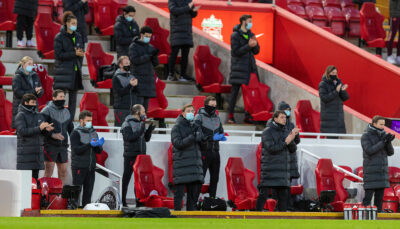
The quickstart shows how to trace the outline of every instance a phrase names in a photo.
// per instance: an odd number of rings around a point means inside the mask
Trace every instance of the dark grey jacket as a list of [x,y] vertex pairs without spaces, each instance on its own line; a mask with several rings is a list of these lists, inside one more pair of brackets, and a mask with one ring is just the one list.
[[344,117],[343,102],[349,99],[348,91],[342,90],[338,93],[336,90],[337,85],[341,84],[341,79],[333,80],[328,79],[325,77],[323,77],[319,85],[319,92],[321,109],[320,116],[321,122],[320,129],[321,133],[346,133]]
[[[53,89],[83,90],[81,71],[83,58],[76,56],[75,47],[84,49],[84,44],[81,35],[75,31],[71,34],[67,33],[65,26],[62,26],[60,32],[56,36],[54,42],[55,67],[54,74],[54,80]],[[75,43],[74,45],[73,38],[75,36]],[[77,68],[77,73],[75,70],[75,65]]]
[[121,130],[123,136],[124,144],[124,157],[132,157],[143,154],[146,154],[146,142],[150,141],[151,135],[151,131],[145,131],[145,123],[139,120],[132,115],[128,115],[122,125]]
[[207,113],[204,108],[200,108],[194,120],[196,124],[196,125],[201,127],[202,135],[202,140],[200,143],[200,150],[203,152],[210,152],[219,153],[219,141],[214,141],[213,138],[214,134],[219,133],[219,134],[224,133],[224,130],[219,116],[215,113],[211,115]]
[[116,22],[114,26],[114,35],[116,42],[116,49],[118,57],[123,56],[128,56],[128,53],[129,47],[135,37],[140,37],[139,28],[139,27],[135,20],[131,21],[133,22],[128,22],[123,15],[119,15],[116,19]]
[[289,154],[296,152],[297,148],[296,144],[292,142],[288,145],[286,144],[285,139],[290,133],[285,126],[281,127],[271,120],[267,125],[266,129],[262,132],[262,144],[261,167],[261,172],[260,187],[290,187],[290,158]]
[[86,23],[85,16],[88,12],[89,14],[89,9],[88,2],[84,3],[80,0],[63,0],[63,10],[64,12],[68,11],[72,11],[72,12],[77,18],[78,24],[77,28],[77,32],[81,34],[84,43],[88,42],[87,36]]
[[157,54],[158,50],[154,48],[151,44],[147,44],[136,38],[129,48],[129,56],[131,63],[131,73],[138,79],[137,92],[137,96],[144,97],[148,97],[152,98],[157,96],[156,95],[155,78],[154,67],[159,64]]
[[361,139],[361,143],[363,151],[363,173],[364,189],[377,189],[386,188],[390,187],[388,172],[388,156],[392,156],[395,152],[391,143],[384,144],[383,137],[386,133],[375,128],[370,124],[366,129]]
[[19,105],[19,109],[15,121],[17,137],[17,170],[23,170],[44,169],[44,156],[43,147],[44,143],[43,138],[47,133],[45,130],[41,131],[39,125],[44,121],[42,115],[34,111],[28,110],[24,105]]
[[28,93],[30,93],[35,95],[40,98],[43,94],[43,90],[38,94],[36,93],[35,88],[37,87],[41,87],[42,85],[40,79],[35,71],[30,72],[27,76],[22,67],[19,67],[16,71],[14,76],[12,80],[13,98],[12,115],[12,122],[11,127],[15,129],[15,118],[18,112],[18,108],[21,102],[22,96]]
[[98,137],[97,132],[93,128],[87,129],[81,126],[77,126],[73,131],[71,135],[71,168],[87,168],[93,171],[96,167],[96,155],[94,154],[99,154],[103,151],[103,147],[92,147],[90,143],[93,138],[97,139]]
[[390,17],[400,17],[400,1],[398,0],[390,0],[389,6],[390,12]]
[[136,88],[138,87],[132,87],[131,83],[130,85],[130,80],[135,77],[129,72],[122,72],[119,68],[115,73],[112,80],[112,84],[114,96],[114,106],[113,104],[114,109],[130,110],[133,105],[134,105],[136,96]]
[[189,46],[193,47],[192,26],[192,18],[197,17],[197,12],[193,12],[195,11],[187,5],[193,0],[168,0],[168,6],[170,13],[170,43],[171,47],[178,46]]
[[242,35],[246,34],[240,29],[240,25],[236,25],[233,30],[231,37],[231,69],[229,83],[232,84],[244,84],[248,85],[250,78],[250,73],[257,73],[257,68],[255,59],[254,55],[260,53],[260,48],[258,44],[255,47],[251,48],[248,44],[250,38],[255,35],[249,30],[247,33],[249,39],[247,39]]
[[38,0],[15,0],[13,13],[18,15],[22,15],[35,18],[37,14],[38,3]]
[[201,141],[201,137],[200,128],[195,125],[187,120],[181,115],[177,119],[176,123],[172,129],[171,136],[171,140],[173,147],[173,184],[184,184],[188,183],[197,182],[203,183],[204,181],[202,163],[201,153],[198,147],[198,142]]

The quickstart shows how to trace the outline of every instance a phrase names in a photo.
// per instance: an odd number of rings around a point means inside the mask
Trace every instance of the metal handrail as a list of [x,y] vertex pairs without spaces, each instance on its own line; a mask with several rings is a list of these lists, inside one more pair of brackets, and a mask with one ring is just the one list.
[[119,192],[121,196],[122,194],[122,176],[120,174],[116,173],[111,170],[108,169],[97,163],[96,164],[96,168],[98,168],[108,173],[117,177],[119,181]]

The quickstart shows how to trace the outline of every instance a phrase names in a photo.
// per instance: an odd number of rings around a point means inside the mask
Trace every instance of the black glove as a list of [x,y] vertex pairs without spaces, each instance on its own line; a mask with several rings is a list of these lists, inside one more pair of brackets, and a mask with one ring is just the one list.
[[153,56],[157,56],[159,52],[159,50],[155,48],[155,50],[154,48],[151,54]]
[[152,123],[150,123],[150,124],[146,131],[146,135],[148,133],[152,133],[152,131],[157,127]]
[[392,141],[393,141],[394,137],[394,135],[392,135],[389,133],[388,133],[384,135],[383,139],[384,143],[388,143]]

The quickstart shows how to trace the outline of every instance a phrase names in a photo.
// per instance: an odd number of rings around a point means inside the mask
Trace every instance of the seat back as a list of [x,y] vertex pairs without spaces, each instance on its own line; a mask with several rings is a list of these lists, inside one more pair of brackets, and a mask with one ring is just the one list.
[[101,166],[105,167],[105,161],[106,161],[108,157],[108,153],[107,152],[103,150],[100,154],[96,154],[96,163],[101,165]]
[[244,102],[245,110],[251,114],[260,113],[258,112],[265,111],[271,111],[273,107],[273,103],[271,101],[268,96],[269,87],[265,84],[263,84],[259,82],[256,74],[252,74],[250,78],[250,81],[248,85],[242,85],[243,98]]
[[39,180],[42,192],[42,195],[49,196],[47,195],[56,194],[61,194],[62,192],[63,185],[61,179],[53,177],[44,177],[37,179]]
[[333,165],[331,159],[321,158],[319,160],[315,169],[315,170],[317,189],[318,196],[320,195],[321,191],[325,191],[336,190],[335,186],[334,173]]
[[16,21],[16,16],[17,15],[13,14],[14,3],[14,0],[0,0],[0,23],[2,23],[6,21]]
[[11,130],[12,110],[12,103],[6,99],[6,97],[4,89],[0,88],[0,132],[2,131]]
[[38,102],[39,106],[46,105],[48,101],[52,100],[53,87],[53,83],[54,81],[52,77],[48,75],[48,73],[44,65],[40,64],[34,64],[33,68],[34,70],[38,75],[41,82],[43,91],[43,95],[39,98],[38,97]]
[[[85,92],[85,93],[82,98],[80,104],[80,111],[87,110],[91,112],[92,112],[92,125],[95,126],[108,126],[108,124],[106,120],[106,117],[109,111],[108,107],[101,103],[99,100],[98,94],[95,92]],[[98,130],[97,131],[103,132],[106,130]]]
[[156,190],[160,196],[167,196],[167,191],[165,187],[162,182],[162,179],[164,174],[163,170],[153,165],[150,155],[139,155],[136,160],[133,166],[135,185],[136,198],[140,199],[144,199],[150,195],[151,191]]
[[85,54],[87,61],[89,71],[90,79],[94,81],[95,82],[97,82],[98,72],[100,66],[107,65],[111,65],[114,59],[114,56],[110,54],[104,52],[100,43],[89,43],[86,51]]
[[299,100],[296,106],[295,110],[296,124],[302,132],[310,132],[319,133],[320,131],[320,114],[312,108],[311,102],[308,100]]
[[343,185],[343,181],[345,177],[344,173],[341,172],[335,169],[334,172],[334,178],[335,188],[336,192],[335,201],[339,201],[346,202],[346,201],[348,197],[348,193],[346,189],[345,189]]
[[389,182],[392,184],[390,185],[400,184],[400,168],[396,167],[389,167]]
[[376,11],[375,4],[371,2],[367,2],[362,5],[360,12],[360,15],[361,38],[362,38],[367,41],[370,41],[381,38],[381,39],[385,39],[386,35],[385,31],[383,27],[384,16],[383,16],[379,13]]
[[155,98],[151,98],[149,102],[148,112],[153,111],[159,109],[164,109],[168,107],[168,102],[163,92],[166,86],[166,84],[156,76],[155,77],[156,95],[156,97]]
[[362,178],[363,178],[363,166],[361,166],[357,168],[356,171],[356,175]]
[[159,24],[159,22],[157,18],[146,18],[145,23],[144,21],[144,26],[148,26],[152,28],[153,31],[152,36],[150,42],[153,46],[159,50],[159,55],[164,54],[169,55],[171,52],[171,48],[169,43],[168,42],[169,30],[162,28]]
[[113,18],[113,12],[114,10],[112,5],[113,1],[114,0],[94,0],[94,5],[93,3],[94,9],[94,16],[95,26],[100,29],[103,29],[108,27],[114,24],[115,22],[115,18]]
[[206,96],[195,96],[194,98],[193,96],[192,104],[194,107],[195,111],[195,115],[197,114],[198,110],[202,107],[204,107],[204,102],[206,98]]
[[61,25],[55,22],[53,22],[52,18],[52,14],[46,13],[39,13],[36,19],[34,24],[35,26],[36,37],[37,49],[43,53],[45,53],[54,50],[54,39],[56,35],[60,30]]
[[228,194],[228,199],[233,201],[238,198],[240,199],[253,198],[257,198],[258,192],[253,183],[255,176],[254,172],[244,167],[243,163],[242,158],[238,157],[230,157],[225,168]]
[[395,196],[397,196],[400,200],[400,185],[395,185],[393,188]]
[[224,78],[219,70],[219,66],[221,62],[221,59],[211,54],[209,46],[205,45],[199,45],[196,50],[193,57],[194,61],[196,78],[196,84],[203,86],[207,86],[216,83],[221,84]]
[[261,163],[262,147],[262,143],[260,143],[257,148],[256,154],[257,168],[257,179],[259,185],[260,183],[261,167]]

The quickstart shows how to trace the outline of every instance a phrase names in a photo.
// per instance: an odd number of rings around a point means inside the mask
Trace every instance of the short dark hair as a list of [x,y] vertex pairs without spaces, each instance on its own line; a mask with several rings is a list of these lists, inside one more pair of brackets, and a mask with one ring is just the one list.
[[212,96],[207,96],[204,102],[204,106],[208,105],[210,101],[216,101],[216,98]]
[[144,26],[140,29],[140,33],[143,34],[148,33],[152,34],[153,32],[152,28],[148,26]]
[[140,113],[142,106],[141,104],[136,104],[132,106],[131,111],[132,114]]
[[23,104],[24,106],[25,102],[30,103],[28,102],[32,100],[37,101],[37,97],[33,94],[29,93],[25,94],[24,94],[22,98],[21,103],[22,104]]
[[133,6],[129,5],[127,7],[126,5],[123,9],[123,12],[128,13],[132,12],[136,12],[136,10]]
[[65,26],[66,24],[66,23],[71,21],[73,19],[77,19],[75,15],[70,11],[67,11],[63,13],[62,21]]
[[87,110],[82,110],[84,111],[80,112],[79,116],[79,120],[83,120],[87,117],[92,117],[92,113],[91,112]]
[[374,124],[378,122],[379,120],[383,120],[386,121],[386,119],[384,117],[377,115],[373,117],[372,122]]
[[277,111],[275,111],[273,115],[273,118],[278,118],[280,114],[281,114],[285,115],[286,118],[286,114],[284,111],[280,110]]
[[58,94],[62,93],[66,94],[65,93],[64,91],[60,89],[57,89],[53,91],[52,96],[54,98],[58,96]]
[[245,14],[241,16],[239,20],[240,20],[240,24],[244,23],[242,22],[245,21],[250,18],[252,18],[252,16],[247,14]]
[[191,104],[187,104],[182,107],[182,112],[185,112],[186,109],[192,107],[194,108],[195,107]]

